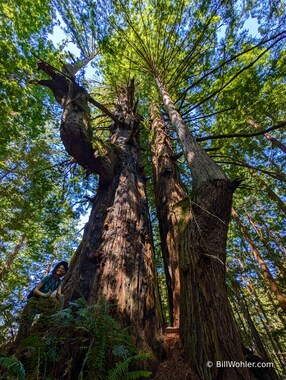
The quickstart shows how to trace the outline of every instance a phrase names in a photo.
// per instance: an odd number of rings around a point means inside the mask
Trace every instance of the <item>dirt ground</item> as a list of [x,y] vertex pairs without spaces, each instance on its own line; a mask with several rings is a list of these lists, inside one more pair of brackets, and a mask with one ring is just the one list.
[[185,361],[181,342],[179,336],[178,329],[174,328],[167,328],[164,335],[164,344],[167,354],[167,359],[160,364],[155,376],[152,380],[200,380],[193,372],[189,364]]

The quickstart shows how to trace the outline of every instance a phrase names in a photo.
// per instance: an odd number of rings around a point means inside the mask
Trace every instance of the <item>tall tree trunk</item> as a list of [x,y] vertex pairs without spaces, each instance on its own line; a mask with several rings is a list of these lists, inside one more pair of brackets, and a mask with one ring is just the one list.
[[246,300],[240,288],[239,284],[235,278],[232,278],[231,281],[235,291],[235,297],[240,307],[240,311],[242,312],[245,319],[250,330],[256,346],[258,354],[265,360],[270,363],[270,359],[258,332],[254,324],[250,314]]
[[158,78],[155,78],[163,100],[164,105],[168,113],[171,122],[177,132],[179,141],[182,147],[185,158],[188,165],[192,172],[193,188],[195,192],[201,185],[212,180],[228,180],[222,169],[210,158],[204,150],[197,142],[185,124],[180,114],[176,109],[175,105],[162,81]]
[[255,287],[250,281],[247,289],[250,296],[249,298],[253,300],[253,296],[254,294],[256,303],[252,301],[253,306],[255,310],[255,315],[257,315],[259,320],[260,321],[267,336],[273,348],[273,353],[276,353],[277,362],[279,362],[281,368],[286,375],[285,367],[285,363],[283,359],[282,355],[285,350],[281,345],[277,335],[271,333],[270,331],[272,323],[267,314],[260,300],[260,298],[255,289]]
[[283,201],[270,187],[257,173],[255,170],[251,169],[249,169],[249,171],[253,177],[255,177],[262,186],[266,191],[269,198],[276,202],[280,210],[282,210],[286,215],[286,205]]
[[[281,150],[285,153],[286,153],[286,146],[279,141],[269,133],[265,132],[264,135],[267,139],[271,141],[272,144]],[[261,130],[261,128],[259,124],[252,119],[250,118],[248,118],[248,123],[256,128],[256,129]]]
[[[51,76],[51,80],[40,81],[36,83],[49,87],[53,92],[57,100],[64,108],[61,127],[61,136],[67,151],[84,167],[91,172],[99,174],[99,186],[88,223],[85,228],[82,241],[73,258],[63,285],[63,291],[66,303],[79,297],[84,297],[91,305],[103,298],[113,305],[113,313],[122,324],[129,327],[138,347],[153,353],[154,358],[161,353],[162,318],[155,273],[150,223],[140,151],[139,132],[139,116],[135,113],[134,98],[134,82],[126,89],[121,89],[116,108],[112,114],[113,123],[110,128],[110,141],[102,144],[93,139],[89,124],[90,123],[88,103],[90,97],[84,89],[46,64],[40,63],[39,68]],[[77,347],[68,347],[60,361],[56,375],[61,376],[65,369],[65,364]],[[71,373],[76,378],[77,373],[76,360]]]
[[171,325],[175,327],[179,327],[180,314],[179,305],[180,286],[179,263],[178,241],[179,237],[176,234],[176,217],[173,211],[173,206],[186,197],[180,177],[178,169],[174,160],[174,152],[171,145],[167,128],[160,113],[156,112],[154,103],[151,109],[151,133],[152,137],[151,146],[155,201],[159,226],[162,253],[166,278],[169,306],[169,312]]
[[[246,353],[247,361],[255,360],[256,361],[262,361],[270,363],[271,360],[264,346],[264,344],[259,334],[251,317],[246,300],[244,296],[241,291],[239,284],[235,278],[230,278],[234,289],[233,290],[235,302],[238,312],[243,314],[245,321],[246,325],[250,331],[251,339],[250,349],[246,346],[244,349]],[[258,379],[263,375],[263,379],[268,380],[278,380],[276,372],[274,368],[268,367],[270,368],[257,368],[254,372]],[[253,342],[256,347],[255,353],[252,352]]]
[[271,245],[271,241],[267,238],[265,237],[260,229],[257,225],[254,219],[253,220],[249,213],[245,211],[245,213],[249,222],[255,231],[263,245],[269,254],[269,256],[275,265],[284,276],[286,265],[286,264],[283,260],[283,258],[272,249]]
[[266,263],[261,256],[255,244],[252,240],[250,236],[240,220],[240,219],[237,213],[233,208],[232,211],[232,215],[234,218],[240,229],[242,234],[249,244],[252,252],[255,258],[260,266],[267,281],[271,289],[279,303],[279,304],[284,311],[286,311],[286,299],[285,297],[280,290],[268,268],[267,264]]
[[[225,276],[226,245],[228,225],[230,218],[232,195],[237,185],[230,182],[221,168],[213,161],[196,141],[183,121],[163,83],[159,78],[155,78],[171,122],[176,129],[185,158],[192,173],[192,188],[193,192],[191,201],[187,198],[178,204],[176,208],[176,214],[179,221],[179,253],[181,291],[180,298],[180,334],[187,355],[194,369],[203,380],[251,379],[251,372],[246,368],[224,368],[216,366],[217,361],[233,360],[244,361],[241,339],[237,330],[227,295]],[[207,365],[211,361],[213,366]]]
[[266,224],[267,217],[265,214],[265,209],[260,205],[258,205],[258,213],[256,214],[256,218],[260,225],[262,225],[264,234],[267,236],[267,239],[273,241],[283,257],[286,258],[286,248],[284,245],[283,237],[280,236],[279,231],[275,231],[271,230],[270,226]]

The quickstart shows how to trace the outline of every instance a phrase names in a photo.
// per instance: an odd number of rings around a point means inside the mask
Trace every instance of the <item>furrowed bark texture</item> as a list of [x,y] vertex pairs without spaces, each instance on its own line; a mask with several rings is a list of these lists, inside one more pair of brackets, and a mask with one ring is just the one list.
[[[51,88],[57,99],[64,108],[61,130],[61,135],[67,151],[74,156],[78,163],[95,173],[99,174],[99,187],[94,202],[89,221],[85,227],[83,239],[74,256],[63,284],[63,291],[66,303],[79,297],[83,297],[91,304],[105,298],[113,307],[113,313],[122,324],[129,327],[130,332],[139,348],[153,353],[154,360],[161,352],[162,318],[153,259],[153,250],[145,183],[140,153],[139,132],[139,118],[136,114],[133,102],[134,92],[134,82],[126,89],[120,89],[117,107],[113,114],[115,120],[110,127],[110,140],[102,155],[92,147],[88,123],[88,96],[83,89],[59,74],[48,72],[53,77],[49,83],[38,82]],[[79,347],[69,347],[62,354],[54,376],[61,376],[65,371],[66,364],[73,356],[73,366],[70,373],[70,378],[77,378],[79,367],[77,361],[80,356],[78,353]],[[60,94],[58,84],[67,81],[64,94]],[[45,67],[45,72],[51,70]]]
[[[207,183],[198,193],[194,194],[192,202],[187,198],[177,205],[176,211],[180,224],[180,269],[181,277],[180,334],[187,354],[193,368],[201,379],[205,380],[252,379],[251,375],[247,368],[221,368],[216,366],[216,361],[244,361],[240,336],[236,328],[230,305],[228,299],[225,279],[226,241],[233,189],[230,181],[218,180]],[[208,361],[213,362],[213,366],[207,366]]]
[[210,180],[226,180],[227,178],[223,171],[207,154],[202,147],[198,144],[185,124],[180,114],[176,109],[173,101],[163,83],[159,79],[155,79],[162,97],[164,105],[168,113],[171,122],[177,132],[179,141],[184,153],[185,158],[188,165],[192,172],[193,182],[193,189],[195,190],[201,186],[201,185]]
[[152,139],[151,143],[155,201],[159,226],[162,253],[166,278],[169,306],[169,312],[171,325],[175,327],[179,327],[180,313],[180,306],[179,302],[180,288],[179,259],[178,244],[178,239],[176,225],[177,222],[175,213],[173,211],[173,206],[186,197],[176,164],[172,158],[174,154],[168,134],[167,128],[160,114],[157,114],[153,106],[151,112],[151,127]]
[[[226,380],[251,379],[252,376],[248,368],[221,368],[216,366],[216,362],[225,360],[244,361],[240,336],[236,327],[227,295],[225,276],[226,246],[228,225],[230,217],[232,197],[236,184],[229,181],[225,173],[207,154],[194,138],[183,120],[163,83],[158,77],[156,81],[170,119],[177,132],[178,139],[182,147],[186,161],[192,173],[192,202],[188,198],[177,204],[176,209],[180,235],[179,242],[180,283],[181,290],[180,299],[180,335],[187,355],[193,368],[202,380]],[[213,366],[206,366],[209,361],[213,362]]]

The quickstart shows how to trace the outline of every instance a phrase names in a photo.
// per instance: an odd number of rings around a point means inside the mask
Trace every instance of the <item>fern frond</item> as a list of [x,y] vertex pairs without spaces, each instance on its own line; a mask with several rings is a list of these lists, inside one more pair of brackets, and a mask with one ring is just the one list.
[[[136,371],[128,372],[129,368],[129,365],[132,361],[145,360],[150,357],[150,354],[146,353],[141,353],[134,356],[128,358],[123,361],[116,363],[115,367],[108,372],[108,380],[123,380],[127,379],[127,376],[134,376],[134,380],[140,377],[141,376],[136,377],[139,372],[143,373],[144,372],[145,373],[147,377],[151,375],[151,372],[147,371]],[[132,377],[129,378],[132,379]]]
[[129,373],[128,373],[124,376],[124,380],[131,380],[144,379],[149,378],[152,374],[152,372],[144,370],[140,370],[136,371],[133,371]]
[[116,363],[115,367],[108,372],[108,380],[119,380],[122,376],[126,374],[129,368],[130,360],[130,358],[128,358],[123,361]]
[[2,367],[6,373],[8,375],[12,375],[16,377],[16,379],[23,380],[25,380],[25,370],[23,364],[15,357],[0,357],[0,367]]

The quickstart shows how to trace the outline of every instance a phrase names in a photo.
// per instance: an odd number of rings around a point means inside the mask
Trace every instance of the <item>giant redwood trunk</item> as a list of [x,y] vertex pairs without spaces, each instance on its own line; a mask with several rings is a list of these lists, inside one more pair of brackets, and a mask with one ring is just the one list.
[[[153,251],[143,171],[140,154],[139,131],[139,118],[136,114],[133,101],[134,89],[133,82],[128,88],[119,90],[118,104],[112,115],[113,121],[111,125],[109,141],[102,144],[91,136],[88,102],[90,98],[86,91],[75,83],[45,64],[41,62],[38,67],[51,76],[51,80],[37,82],[51,88],[57,100],[64,109],[61,127],[61,136],[67,151],[86,169],[99,175],[99,187],[93,205],[90,218],[85,228],[82,241],[73,258],[63,285],[63,290],[66,302],[82,296],[91,304],[105,298],[113,306],[114,314],[123,325],[130,326],[130,331],[140,349],[153,352],[154,356],[160,351],[160,337],[162,326],[162,321],[153,260]],[[60,361],[67,362],[68,348]],[[76,368],[72,372],[75,379]]]
[[177,222],[173,207],[180,201],[186,197],[186,194],[181,181],[179,171],[176,165],[174,152],[172,148],[167,128],[162,117],[153,104],[151,108],[151,132],[152,138],[151,145],[155,200],[161,243],[162,254],[165,272],[167,288],[169,307],[170,322],[172,326],[179,327],[180,313],[180,288],[179,257],[178,242],[179,238],[176,226]]
[[231,380],[251,379],[252,376],[248,368],[240,367],[222,367],[216,362],[239,361],[244,361],[241,340],[232,313],[227,294],[225,274],[226,268],[226,246],[228,226],[230,217],[233,192],[237,184],[230,182],[223,171],[207,154],[194,138],[176,109],[168,91],[160,79],[155,79],[162,97],[165,108],[176,131],[187,163],[192,173],[192,199],[186,198],[177,204],[176,213],[178,219],[180,279],[180,334],[187,355],[198,376],[203,380]]
[[233,189],[231,183],[227,181],[217,181],[206,184],[197,194],[193,194],[192,200],[186,199],[176,206],[177,216],[180,221],[179,227],[181,236],[180,241],[181,305],[180,333],[187,355],[200,378],[205,380],[251,379],[248,368],[239,367],[235,368],[223,368],[216,365],[217,362],[238,361],[244,361],[240,336],[236,327],[228,299],[225,279],[226,241],[232,194]]

